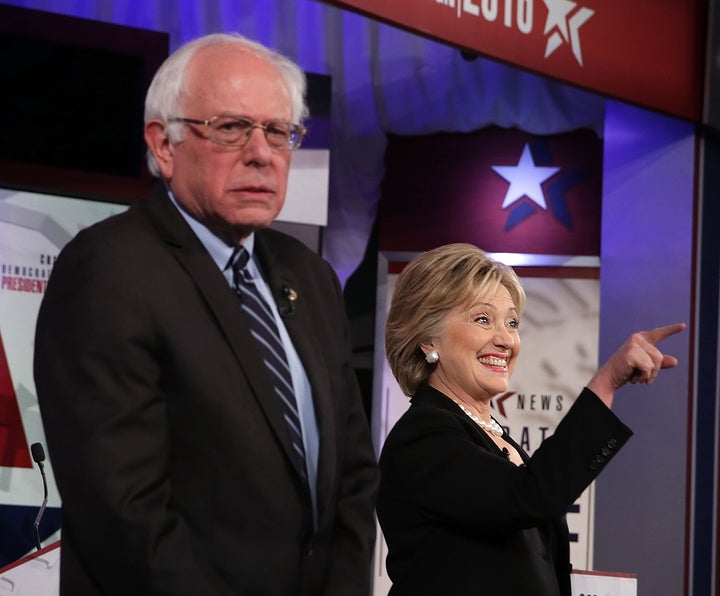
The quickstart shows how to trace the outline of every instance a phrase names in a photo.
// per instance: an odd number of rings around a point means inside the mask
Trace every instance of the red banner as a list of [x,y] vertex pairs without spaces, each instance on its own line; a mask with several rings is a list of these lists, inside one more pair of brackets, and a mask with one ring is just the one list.
[[683,118],[700,122],[702,115],[707,9],[707,0],[336,0],[327,1],[469,51],[489,56],[615,98]]

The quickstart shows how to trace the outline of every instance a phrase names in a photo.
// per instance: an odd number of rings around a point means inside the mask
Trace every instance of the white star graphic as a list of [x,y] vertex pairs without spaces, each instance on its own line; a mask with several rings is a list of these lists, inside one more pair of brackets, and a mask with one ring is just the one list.
[[550,33],[546,45],[545,58],[549,57],[561,44],[569,42],[574,56],[579,64],[583,67],[582,51],[579,30],[594,14],[594,10],[583,6],[569,16],[578,4],[570,0],[543,0],[548,12],[547,20],[545,24],[544,35]]
[[554,27],[558,27],[564,39],[568,41],[567,16],[575,8],[576,3],[569,0],[543,0],[548,10],[548,15],[545,26],[544,34],[546,34]]
[[546,211],[547,205],[541,184],[562,169],[558,167],[536,167],[529,147],[526,143],[517,166],[490,166],[494,171],[510,183],[502,207],[504,209],[526,196]]

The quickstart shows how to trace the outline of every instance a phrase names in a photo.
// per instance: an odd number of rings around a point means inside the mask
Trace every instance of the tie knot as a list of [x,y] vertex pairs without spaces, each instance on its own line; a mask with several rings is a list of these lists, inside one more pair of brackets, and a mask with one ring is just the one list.
[[245,268],[249,260],[250,256],[247,250],[244,247],[240,246],[235,249],[235,253],[232,258],[232,266],[233,270],[237,273]]

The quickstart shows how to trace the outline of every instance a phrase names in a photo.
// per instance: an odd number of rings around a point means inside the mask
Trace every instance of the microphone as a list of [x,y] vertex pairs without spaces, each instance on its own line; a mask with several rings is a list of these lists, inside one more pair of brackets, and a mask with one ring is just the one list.
[[282,318],[292,318],[295,313],[295,304],[294,304],[298,297],[297,291],[284,284],[281,287],[281,292],[286,301],[286,305],[279,308],[279,311]]
[[44,498],[34,523],[34,527],[37,551],[40,551],[42,547],[39,534],[39,528],[40,522],[45,510],[48,500],[48,492],[46,476],[44,468],[45,454],[43,447],[41,443],[35,443],[31,445],[31,452],[33,460],[37,463],[42,476],[44,493]]
[[502,450],[503,456],[507,459],[509,460],[510,458],[510,454],[509,450],[505,447],[503,447]]

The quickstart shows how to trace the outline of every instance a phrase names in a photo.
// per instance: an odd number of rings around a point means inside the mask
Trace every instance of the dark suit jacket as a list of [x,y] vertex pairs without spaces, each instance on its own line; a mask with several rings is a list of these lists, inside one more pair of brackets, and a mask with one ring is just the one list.
[[488,436],[446,396],[426,385],[412,399],[412,405],[389,433],[380,456],[381,480],[377,514],[388,546],[387,569],[393,584],[391,596],[463,596],[485,594],[496,596],[570,596],[570,571],[568,533],[563,514],[632,434],[593,393],[585,389],[554,432],[530,458],[513,442],[526,461],[522,467],[509,462]]
[[298,241],[270,229],[256,233],[256,251],[281,308],[283,284],[297,291],[294,316],[285,321],[312,385],[320,435],[318,485],[319,525],[314,531],[310,501],[289,458],[290,443],[278,401],[240,312],[237,298],[211,258],[162,189],[150,199],[139,201],[124,213],[80,232],[63,250],[56,263],[38,317],[35,350],[35,378],[51,462],[62,500],[61,590],[63,595],[292,595],[367,596],[374,531],[373,506],[377,480],[376,462],[350,356],[350,342],[340,286],[330,266]]

